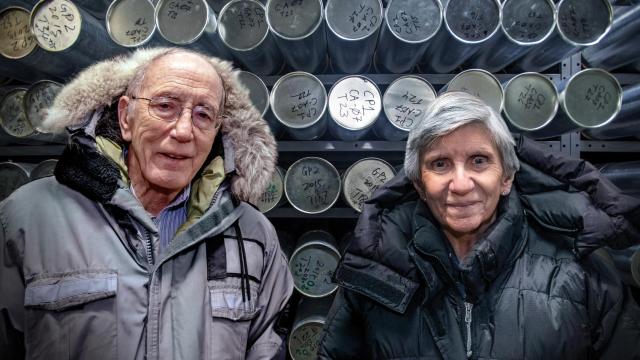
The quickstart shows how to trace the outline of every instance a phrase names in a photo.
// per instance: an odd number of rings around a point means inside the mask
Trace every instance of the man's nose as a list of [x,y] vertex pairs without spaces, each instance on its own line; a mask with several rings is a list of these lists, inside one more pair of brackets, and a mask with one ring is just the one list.
[[189,141],[193,139],[193,132],[192,113],[191,109],[184,107],[175,123],[175,129],[174,127],[175,134],[175,138],[179,141]]

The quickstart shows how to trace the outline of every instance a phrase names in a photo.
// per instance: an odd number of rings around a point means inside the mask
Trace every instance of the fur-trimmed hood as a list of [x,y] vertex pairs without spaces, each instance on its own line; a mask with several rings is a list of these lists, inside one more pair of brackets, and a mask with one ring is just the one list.
[[[234,70],[230,62],[211,57],[210,61],[223,80],[226,93],[226,103],[222,113],[223,120],[221,130],[222,135],[232,147],[234,152],[235,172],[231,178],[231,191],[238,200],[252,202],[258,199],[270,180],[277,161],[277,147],[276,142],[266,122],[251,104],[247,89],[238,81],[238,70]],[[63,132],[65,128],[83,125],[96,110],[110,105],[122,95],[138,69],[163,52],[166,48],[139,49],[132,54],[102,61],[86,69],[80,73],[61,90],[48,112],[42,127],[47,130],[58,133]]]

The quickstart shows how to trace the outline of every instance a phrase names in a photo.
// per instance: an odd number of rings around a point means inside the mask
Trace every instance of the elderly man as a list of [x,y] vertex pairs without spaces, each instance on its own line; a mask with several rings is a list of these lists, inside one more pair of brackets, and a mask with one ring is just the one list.
[[276,163],[276,145],[267,125],[251,105],[230,64],[182,49],[141,50],[127,58],[104,61],[84,71],[61,92],[47,118],[46,127],[70,130],[70,140],[55,170],[55,175],[26,185],[0,204],[0,312],[0,341],[5,359],[26,351],[27,359],[253,359],[274,357],[281,342],[273,327],[292,291],[292,280],[271,223],[248,203],[258,198],[269,179]]

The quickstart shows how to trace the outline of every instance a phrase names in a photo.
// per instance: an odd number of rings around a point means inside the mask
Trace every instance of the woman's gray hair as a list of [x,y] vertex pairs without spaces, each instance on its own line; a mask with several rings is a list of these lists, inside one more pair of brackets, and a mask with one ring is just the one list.
[[506,176],[511,178],[519,168],[519,161],[514,149],[515,142],[504,121],[498,113],[478,98],[465,92],[446,92],[435,99],[427,110],[424,119],[416,124],[410,132],[406,146],[404,166],[407,177],[415,183],[421,183],[420,168],[421,155],[433,145],[440,137],[444,136],[465,125],[472,123],[481,123],[487,128],[501,157],[502,166]]

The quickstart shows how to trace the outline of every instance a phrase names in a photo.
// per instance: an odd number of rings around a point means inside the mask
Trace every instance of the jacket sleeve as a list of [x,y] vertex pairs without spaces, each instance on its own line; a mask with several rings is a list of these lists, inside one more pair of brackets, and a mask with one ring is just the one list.
[[356,303],[359,295],[353,293],[349,290],[341,287],[338,291],[327,317],[327,321],[324,328],[323,335],[318,348],[318,359],[362,359],[367,358],[368,353],[363,335],[361,324],[357,310],[358,308]]
[[20,359],[24,358],[23,324],[24,314],[24,281],[21,269],[23,251],[21,246],[19,246],[21,239],[14,239],[8,238],[6,231],[5,203],[0,203],[0,300],[0,354],[2,354],[2,358],[11,359]]
[[277,235],[270,223],[265,229],[267,238],[265,242],[269,246],[266,250],[265,264],[258,301],[261,310],[258,316],[253,320],[249,331],[248,348],[245,358],[249,360],[254,359],[272,359],[278,351],[282,341],[280,337],[275,331],[274,327],[293,290],[293,280],[288,267],[287,261],[279,246]]
[[[579,255],[586,255],[595,249],[604,246],[608,246],[615,249],[625,248],[640,242],[640,199],[635,197],[624,194],[612,183],[601,174],[598,169],[588,162],[582,160],[559,155],[544,148],[524,136],[516,136],[516,151],[521,163],[521,169],[532,168],[545,175],[539,176],[527,177],[526,171],[520,171],[516,177],[516,184],[520,193],[525,195],[532,195],[532,199],[539,193],[555,190],[555,199],[565,204],[580,202],[585,197],[591,205],[582,213],[578,212],[574,215],[581,220],[581,228],[574,241],[574,247]],[[544,181],[536,181],[543,177],[549,178]],[[564,196],[563,200],[557,197]]]

